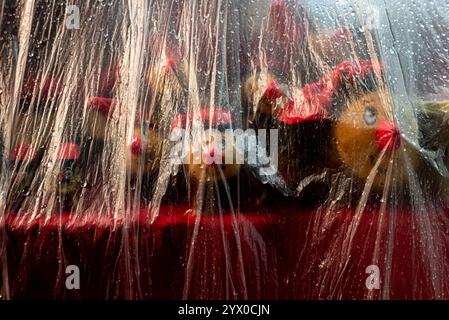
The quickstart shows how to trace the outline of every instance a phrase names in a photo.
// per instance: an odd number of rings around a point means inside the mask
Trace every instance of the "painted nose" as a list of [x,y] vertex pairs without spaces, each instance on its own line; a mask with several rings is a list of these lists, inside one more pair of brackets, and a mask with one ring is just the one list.
[[376,137],[376,142],[377,146],[381,151],[385,150],[391,152],[397,149],[400,145],[400,132],[398,128],[397,128],[395,124],[389,121],[385,120],[385,121],[381,122],[377,128],[375,133]]
[[139,155],[141,154],[143,150],[143,146],[142,141],[139,137],[134,137],[131,144],[131,152],[135,155]]

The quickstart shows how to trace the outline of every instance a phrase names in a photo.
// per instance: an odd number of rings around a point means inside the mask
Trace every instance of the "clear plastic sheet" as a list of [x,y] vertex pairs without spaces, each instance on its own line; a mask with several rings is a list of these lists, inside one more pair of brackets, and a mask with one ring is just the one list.
[[1,0],[0,5],[0,123],[1,143],[0,190],[0,298],[113,299],[449,299],[448,189],[449,185],[449,5],[448,1],[324,0],[145,0],[127,1]]

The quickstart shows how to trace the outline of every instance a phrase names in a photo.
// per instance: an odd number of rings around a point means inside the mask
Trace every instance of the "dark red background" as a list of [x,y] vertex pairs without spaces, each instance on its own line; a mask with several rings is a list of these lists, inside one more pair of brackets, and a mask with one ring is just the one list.
[[[304,211],[278,207],[278,213],[226,215],[196,217],[183,206],[162,208],[157,219],[152,224],[149,212],[144,210],[134,215],[115,219],[90,215],[77,215],[63,214],[46,219],[42,217],[24,219],[12,214],[6,216],[2,221],[7,252],[9,298],[72,298],[183,299],[377,299],[381,298],[404,299],[420,299],[449,298],[447,231],[444,222],[448,218],[445,213],[422,216],[408,211],[366,210],[358,214],[355,210],[332,211],[308,210]],[[81,273],[81,290],[66,290],[65,285],[65,269],[66,265],[78,265]],[[373,264],[380,267],[381,290],[368,290],[364,284],[368,276],[365,272],[366,267]]]

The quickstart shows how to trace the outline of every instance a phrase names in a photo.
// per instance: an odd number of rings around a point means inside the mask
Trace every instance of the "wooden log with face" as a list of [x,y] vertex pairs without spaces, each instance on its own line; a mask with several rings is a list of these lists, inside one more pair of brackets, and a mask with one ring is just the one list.
[[[234,205],[229,193],[238,189],[229,187],[230,181],[235,179],[239,173],[241,165],[236,163],[234,139],[232,142],[233,145],[222,147],[225,140],[225,129],[232,129],[232,124],[231,115],[229,111],[221,109],[213,109],[205,108],[196,113],[177,115],[173,122],[172,128],[177,129],[181,129],[190,128],[192,133],[186,132],[186,140],[190,134],[191,143],[188,147],[184,161],[187,183],[190,188],[190,201],[195,213],[201,214],[202,213],[206,214],[221,213],[228,209]],[[231,163],[227,163],[226,154],[226,148],[231,148],[233,157]]]
[[421,164],[421,158],[415,147],[404,139],[394,121],[393,99],[385,89],[367,90],[372,85],[368,82],[375,80],[370,75],[380,74],[380,64],[362,61],[357,63],[346,61],[337,66],[331,73],[316,83],[301,89],[300,95],[294,94],[293,101],[289,101],[277,114],[277,118],[284,123],[292,125],[300,124],[311,120],[322,122],[326,120],[330,125],[329,143],[322,146],[326,148],[326,153],[319,153],[326,167],[344,171],[356,178],[367,191],[382,192],[386,187],[390,188],[396,186],[398,190],[403,190],[410,175],[418,172]]
[[59,166],[59,171],[56,178],[58,201],[61,209],[66,211],[74,207],[78,202],[81,191],[82,183],[80,158],[81,154],[80,147],[74,143],[61,143],[57,150],[56,159]]
[[[320,194],[319,190],[324,190],[323,186],[314,187],[319,184],[311,183],[305,186],[299,183],[308,179],[316,181],[317,177],[313,177],[314,173],[318,172],[323,164],[322,160],[329,153],[328,149],[331,145],[331,124],[322,114],[332,97],[332,92],[324,88],[325,83],[311,84],[301,89],[295,90],[286,78],[274,73],[262,72],[247,80],[243,89],[244,96],[249,95],[252,99],[251,104],[254,108],[249,119],[249,126],[255,129],[274,129],[278,130],[279,145],[278,172],[285,182],[289,193],[297,194],[310,205],[314,205],[320,196],[304,198],[302,194],[304,189],[317,189],[311,193]],[[299,114],[294,115],[295,103],[300,100],[304,100],[303,107]]]
[[10,153],[9,169],[12,173],[10,187],[8,191],[7,202],[7,211],[17,211],[20,207],[24,199],[29,195],[31,186],[42,157],[42,152],[36,152],[36,148],[31,144],[27,143],[23,143],[15,146]]
[[147,124],[142,128],[137,126],[134,130],[132,141],[127,146],[127,169],[133,178],[141,174],[146,175],[150,175],[156,172],[159,167],[162,146],[162,142],[156,131],[152,129]]
[[[87,102],[86,133],[93,139],[87,139],[88,143],[93,145],[89,147],[91,149],[92,157],[97,161],[101,158],[100,156],[104,149],[104,144],[108,137],[108,129],[114,109],[120,104],[120,99],[112,98],[114,88],[119,78],[119,64],[113,63],[102,71],[99,76],[98,91],[102,96],[92,96],[88,98]],[[145,122],[142,126],[141,112],[145,112],[145,116],[148,116],[148,110],[143,110],[138,112],[135,119],[133,134],[131,140],[125,144],[126,167],[132,178],[134,183],[137,177],[141,176],[145,179],[143,186],[151,185],[154,177],[150,177],[157,171],[159,165],[162,143],[155,128],[150,128],[150,122]],[[163,90],[164,82],[160,83],[149,83],[154,86],[148,89],[153,93],[157,90]],[[158,106],[160,101],[157,101]]]
[[336,146],[340,160],[349,171],[363,182],[368,190],[381,192],[388,188],[395,186],[402,189],[408,185],[410,176],[417,175],[421,161],[421,157],[415,147],[402,137],[398,127],[395,123],[392,97],[384,87],[377,90],[355,95],[347,100],[335,124],[334,132]]
[[[393,116],[393,98],[385,88],[367,89],[371,85],[364,80],[381,71],[380,64],[361,61],[359,66],[351,62],[347,61],[340,64],[328,75],[319,81],[288,94],[272,80],[266,95],[270,98],[274,121],[270,124],[281,129],[280,138],[280,159],[279,170],[290,186],[298,185],[305,176],[298,173],[315,172],[328,168],[334,169],[337,173],[343,170],[350,176],[355,177],[360,187],[358,191],[366,187],[367,192],[381,193],[389,188],[395,187],[402,192],[410,189],[411,179],[422,180],[423,176],[431,176],[431,184],[433,189],[437,184],[438,190],[448,190],[447,177],[438,177],[420,153],[419,148],[437,149],[444,153],[442,161],[444,167],[449,168],[449,142],[448,102],[432,103],[418,103],[420,108],[417,114],[418,125],[416,135],[422,137],[418,144],[411,144],[407,138],[401,134]],[[304,139],[313,140],[312,146],[302,142]],[[289,132],[283,138],[282,131]],[[289,159],[283,164],[282,159]]]
[[307,197],[302,197],[307,201],[311,200],[311,204],[326,196],[322,193],[331,188],[327,172],[337,172],[341,162],[336,148],[335,137],[333,130],[335,123],[333,112],[334,103],[343,87],[352,86],[354,82],[367,78],[378,67],[367,61],[344,61],[335,67],[334,70],[318,81],[307,85],[299,89],[279,84],[273,79],[260,94],[263,98],[259,102],[270,101],[271,115],[260,113],[254,124],[256,127],[269,128],[275,128],[279,130],[279,173],[284,179],[290,191],[301,197],[306,190],[312,190],[316,197],[307,192]]
[[115,99],[103,97],[89,97],[88,102],[88,115],[86,119],[86,123],[87,133],[94,139],[102,142],[106,139],[108,124],[114,108],[119,102]]
[[51,136],[51,131],[53,130],[57,109],[57,103],[55,102],[62,93],[62,83],[51,76],[45,77],[41,75],[30,75],[24,82],[22,88],[20,105],[14,118],[14,128],[17,128],[14,133],[13,140],[13,145],[28,143],[32,142],[41,147],[47,144]]
[[119,70],[120,68],[119,63],[112,63],[103,69],[100,73],[98,77],[97,92],[98,96],[90,96],[87,100],[87,113],[85,121],[86,131],[88,135],[98,142],[104,141],[107,135],[107,130],[109,121],[114,109],[118,104],[118,100],[113,97],[113,92],[119,77]]
[[393,98],[384,87],[375,91],[366,92],[347,101],[341,113],[335,126],[335,134],[339,155],[345,166],[367,186],[380,193],[393,186],[397,186],[397,190],[408,190],[410,195],[417,191],[412,188],[421,188],[426,198],[448,205],[449,201],[447,194],[449,190],[449,101],[415,101],[417,128],[414,134],[419,139],[414,144],[410,143],[406,135],[401,135],[397,125],[393,121]]

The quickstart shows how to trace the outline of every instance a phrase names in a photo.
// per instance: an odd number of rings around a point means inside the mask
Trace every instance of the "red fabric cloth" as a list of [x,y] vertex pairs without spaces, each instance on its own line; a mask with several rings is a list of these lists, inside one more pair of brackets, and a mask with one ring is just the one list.
[[[415,221],[425,218],[407,211],[389,212],[368,211],[358,214],[353,210],[326,212],[315,210],[304,211],[287,208],[278,209],[276,214],[248,214],[198,217],[191,215],[185,207],[163,207],[158,218],[152,224],[150,213],[144,210],[126,218],[98,217],[94,215],[76,215],[64,214],[49,218],[21,219],[14,215],[5,216],[0,224],[6,235],[9,288],[12,298],[37,298],[78,299],[82,298],[175,299],[185,298],[194,299],[345,299],[390,298],[397,299],[418,298],[449,298],[449,273],[440,272],[449,260],[448,243],[442,241],[426,242]],[[65,285],[65,268],[69,265],[78,265],[81,273],[81,290],[66,290]],[[368,265],[378,265],[380,272],[381,290],[367,290],[365,283],[368,276],[365,272]],[[436,214],[425,216],[434,227],[448,217]],[[436,297],[435,287],[444,295]],[[426,252],[432,252],[432,256],[426,256]],[[432,263],[443,264],[432,267]]]

